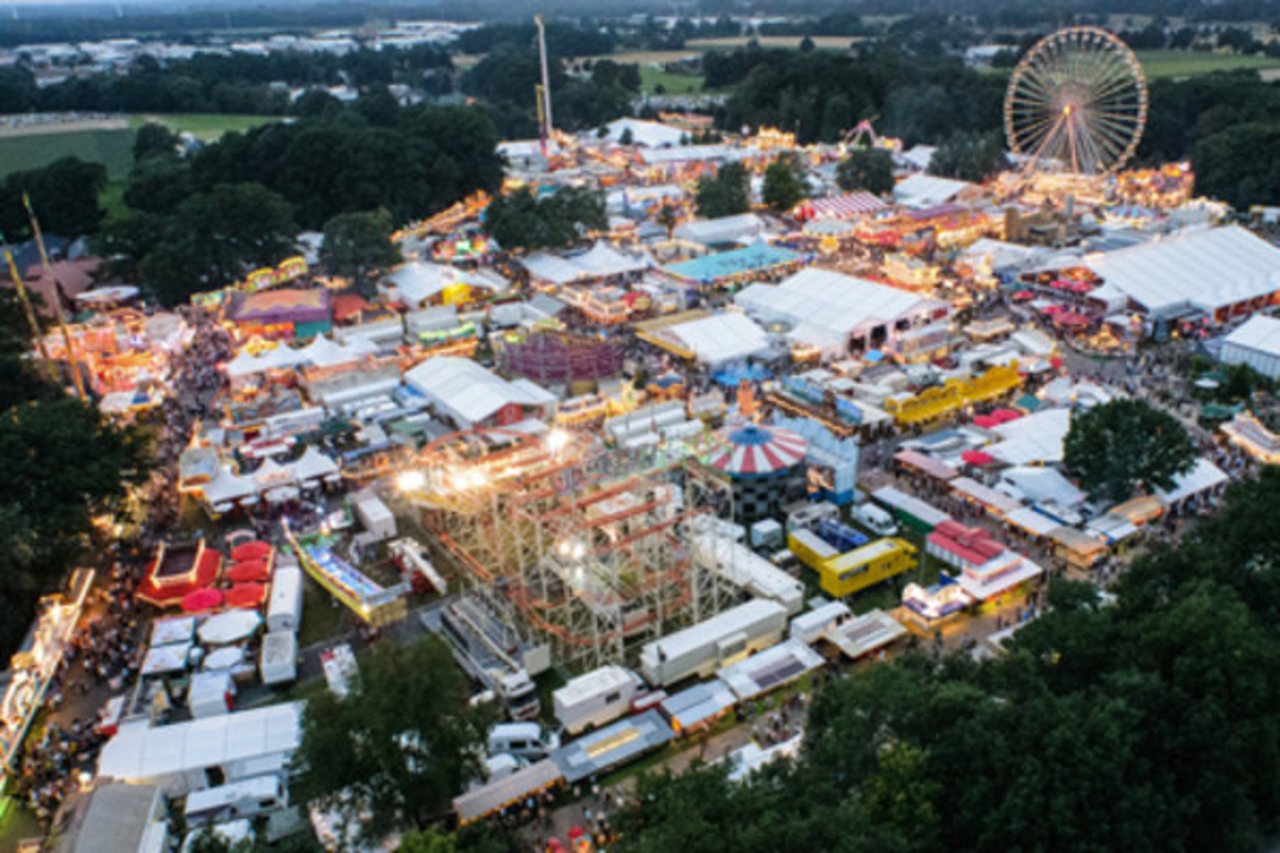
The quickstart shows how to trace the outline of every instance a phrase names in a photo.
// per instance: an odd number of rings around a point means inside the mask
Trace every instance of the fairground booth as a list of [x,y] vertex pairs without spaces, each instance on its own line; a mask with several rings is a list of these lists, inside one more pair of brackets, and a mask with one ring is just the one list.
[[250,294],[237,294],[232,297],[226,316],[233,325],[236,337],[243,340],[255,336],[271,339],[304,340],[330,331],[329,291],[321,288],[313,289],[283,289]]

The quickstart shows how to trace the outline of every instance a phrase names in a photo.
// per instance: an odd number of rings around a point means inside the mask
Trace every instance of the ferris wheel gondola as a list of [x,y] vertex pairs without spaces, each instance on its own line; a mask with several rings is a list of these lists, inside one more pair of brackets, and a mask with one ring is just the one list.
[[1014,68],[1004,102],[1005,133],[1012,153],[1025,159],[1027,171],[1054,171],[1080,176],[1104,175],[1116,171],[1132,157],[1140,141],[1147,117],[1148,97],[1145,75],[1134,53],[1116,36],[1098,27],[1070,27],[1054,33],[1037,42]]

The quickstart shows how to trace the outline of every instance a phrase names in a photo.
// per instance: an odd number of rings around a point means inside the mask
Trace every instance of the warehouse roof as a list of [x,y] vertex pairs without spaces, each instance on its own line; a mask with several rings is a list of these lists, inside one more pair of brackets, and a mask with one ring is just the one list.
[[809,267],[791,276],[778,285],[754,284],[735,295],[735,302],[750,312],[789,320],[801,328],[822,332],[824,339],[847,336],[861,328],[894,322],[920,312],[946,308],[942,302],[907,291],[816,267]]
[[1166,238],[1115,251],[1086,256],[1085,263],[1096,274],[1153,313],[1167,312],[1186,306],[1209,312],[1216,309],[1280,291],[1280,249],[1239,226],[1188,231]]
[[539,386],[526,380],[507,381],[467,358],[441,356],[423,362],[404,374],[407,384],[425,396],[446,413],[463,423],[471,424],[484,420],[510,404],[537,406],[553,403],[556,397]]
[[1274,355],[1280,355],[1280,319],[1262,315],[1255,315],[1224,338],[1222,343],[1260,351]]

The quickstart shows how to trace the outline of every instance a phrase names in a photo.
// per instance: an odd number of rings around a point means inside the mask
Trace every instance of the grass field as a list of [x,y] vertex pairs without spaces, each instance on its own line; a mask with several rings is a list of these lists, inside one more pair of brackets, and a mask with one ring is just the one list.
[[[745,36],[691,39],[686,43],[689,48],[698,50],[729,49],[746,46],[753,38]],[[863,41],[865,37],[843,36],[812,36],[812,40],[818,49],[831,50],[846,50],[855,41]],[[804,36],[758,36],[753,39],[763,47],[798,48]]]
[[650,64],[641,64],[639,68],[642,90],[646,93],[654,93],[660,84],[667,94],[697,94],[703,91],[704,79],[702,75],[669,72],[655,67]]
[[227,132],[242,132],[267,123],[278,121],[280,117],[251,115],[191,114],[131,116],[130,123],[135,129],[147,121],[155,121],[163,124],[175,133],[190,133],[198,139],[206,140],[215,139]]
[[157,116],[130,116],[129,128],[76,130],[55,133],[0,137],[0,179],[12,173],[43,167],[62,157],[75,156],[85,161],[101,163],[107,167],[109,181],[122,180],[131,167],[134,131],[148,120],[158,121],[176,132],[189,132],[203,140],[215,139],[230,131],[241,131],[280,119],[267,116],[200,114],[181,114]]
[[133,132],[126,129],[115,129],[5,137],[0,137],[0,178],[12,173],[43,167],[62,157],[75,156],[86,161],[101,163],[106,166],[109,178],[121,178],[131,168]]
[[1241,55],[1169,50],[1151,50],[1137,52],[1140,63],[1150,79],[1191,77],[1215,72],[1245,69],[1261,70],[1280,68],[1280,59],[1264,56]]

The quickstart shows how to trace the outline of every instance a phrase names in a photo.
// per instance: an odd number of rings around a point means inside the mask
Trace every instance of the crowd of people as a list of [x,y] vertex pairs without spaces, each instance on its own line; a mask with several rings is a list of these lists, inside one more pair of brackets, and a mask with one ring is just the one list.
[[228,356],[231,342],[224,331],[201,311],[187,310],[184,317],[195,332],[189,349],[172,357],[173,391],[156,416],[155,467],[151,480],[141,489],[142,516],[130,541],[104,542],[99,550],[97,586],[90,592],[81,621],[46,692],[51,721],[41,737],[28,739],[20,761],[16,789],[43,823],[52,819],[66,794],[79,784],[79,770],[90,774],[104,738],[99,732],[99,713],[109,697],[124,693],[138,675],[147,623],[135,605],[135,593],[155,544],[166,538],[177,522],[177,462],[196,419],[206,415],[219,384],[216,364]]

